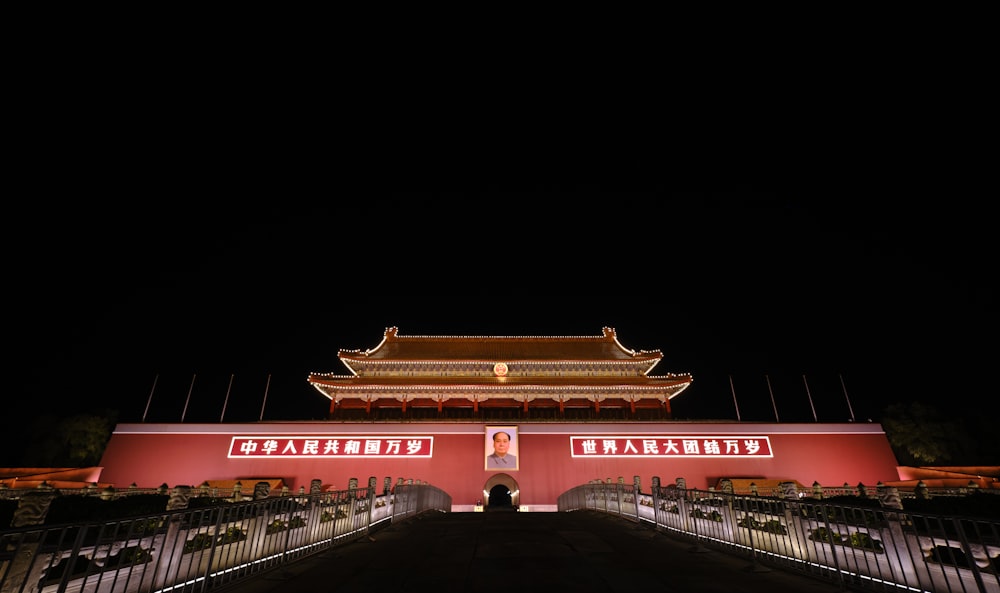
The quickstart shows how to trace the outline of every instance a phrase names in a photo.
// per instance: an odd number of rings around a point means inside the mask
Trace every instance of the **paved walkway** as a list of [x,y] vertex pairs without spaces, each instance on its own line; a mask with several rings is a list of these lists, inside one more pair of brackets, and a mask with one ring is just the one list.
[[700,593],[834,593],[845,589],[810,577],[754,565],[748,557],[696,548],[690,542],[671,537],[650,527],[593,511],[565,513],[493,512],[479,513],[426,513],[384,528],[363,539],[337,547],[258,576],[248,582],[233,583],[217,590],[229,593],[317,593],[377,591],[407,592],[506,593]]

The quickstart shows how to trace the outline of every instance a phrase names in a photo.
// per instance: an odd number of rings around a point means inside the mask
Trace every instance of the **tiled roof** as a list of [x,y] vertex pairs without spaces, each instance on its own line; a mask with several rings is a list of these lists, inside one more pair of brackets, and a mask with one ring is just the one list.
[[[748,494],[752,493],[752,489],[751,484],[756,485],[758,494],[762,496],[782,496],[781,484],[784,482],[794,482],[799,492],[810,492],[812,489],[794,479],[766,478],[730,478],[734,494]],[[721,490],[721,479],[716,486],[716,490]]]
[[633,376],[625,377],[603,377],[599,376],[583,377],[483,377],[479,378],[467,377],[418,376],[412,377],[373,377],[333,376],[314,374],[309,377],[310,382],[338,388],[365,389],[398,388],[459,389],[466,387],[473,389],[489,388],[511,390],[565,388],[575,388],[598,389],[604,387],[633,388],[656,387],[665,387],[690,384],[691,379],[690,375],[674,375],[659,377]]
[[313,387],[332,400],[377,398],[388,396],[392,398],[448,397],[467,397],[475,393],[482,400],[497,398],[516,399],[526,396],[547,398],[559,395],[569,398],[587,396],[633,399],[672,399],[685,390],[691,383],[690,375],[652,378],[643,376],[617,377],[508,377],[504,378],[438,377],[328,377],[312,375],[309,380]]
[[241,494],[246,495],[252,495],[258,482],[268,482],[271,492],[280,491],[285,485],[283,478],[245,478],[241,479],[215,480],[206,480],[197,487],[207,486],[209,489],[213,489],[229,493],[233,492],[237,481],[241,486]]
[[38,489],[44,485],[59,490],[84,490],[91,489],[98,491],[114,486],[113,484],[101,482],[88,482],[68,480],[39,480],[27,479],[23,480],[5,479],[0,479],[0,483],[3,487],[20,490]]
[[103,468],[96,466],[78,467],[69,468],[65,467],[55,468],[48,467],[8,468],[0,468],[0,478],[9,479],[13,481],[23,480],[47,481],[51,484],[55,481],[63,481],[89,483],[98,481]]
[[[588,397],[655,399],[672,398],[684,391],[692,381],[690,374],[648,375],[662,358],[661,351],[633,351],[620,345],[613,329],[605,327],[599,336],[400,336],[396,327],[387,328],[382,343],[370,350],[339,351],[340,360],[353,371],[351,375],[328,373],[311,373],[308,380],[317,390],[333,400],[378,398],[389,394],[400,401],[423,397],[430,392],[457,398],[475,393],[481,398],[531,398],[563,393],[568,397],[585,392]],[[506,363],[508,368],[498,371],[497,363]]]
[[479,360],[496,361],[539,360],[597,361],[632,360],[658,360],[663,357],[660,351],[633,351],[619,344],[614,329],[604,328],[601,336],[400,336],[396,327],[386,329],[383,341],[372,350],[340,350],[340,359],[396,360]]

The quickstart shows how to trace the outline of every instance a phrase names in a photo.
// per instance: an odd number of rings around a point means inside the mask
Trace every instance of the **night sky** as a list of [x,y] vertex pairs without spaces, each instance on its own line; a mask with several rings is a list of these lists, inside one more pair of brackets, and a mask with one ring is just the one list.
[[928,207],[906,196],[862,199],[847,192],[689,193],[656,189],[642,193],[577,186],[519,191],[491,188],[443,192],[407,192],[373,189],[338,190],[335,184],[313,193],[223,200],[181,198],[108,204],[80,200],[67,206],[33,205],[8,221],[6,287],[9,326],[5,397],[7,423],[43,414],[67,414],[115,409],[125,422],[207,422],[267,420],[324,418],[330,403],[306,382],[309,372],[349,372],[337,359],[338,349],[374,349],[387,327],[397,326],[401,335],[600,335],[603,327],[613,327],[625,348],[664,352],[653,374],[692,373],[693,386],[672,401],[675,418],[763,420],[813,422],[877,419],[887,403],[918,400],[977,416],[998,413],[994,372],[997,358],[996,250],[987,214],[962,197],[942,196]]

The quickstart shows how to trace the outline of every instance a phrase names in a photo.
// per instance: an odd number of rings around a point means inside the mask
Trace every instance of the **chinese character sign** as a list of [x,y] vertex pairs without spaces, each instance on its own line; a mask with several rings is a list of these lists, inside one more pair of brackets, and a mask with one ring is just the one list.
[[763,436],[586,436],[570,436],[571,457],[774,457],[768,437]]
[[228,454],[228,458],[261,458],[270,457],[293,458],[382,458],[389,457],[412,458],[432,458],[433,436],[269,436],[236,436],[232,438]]

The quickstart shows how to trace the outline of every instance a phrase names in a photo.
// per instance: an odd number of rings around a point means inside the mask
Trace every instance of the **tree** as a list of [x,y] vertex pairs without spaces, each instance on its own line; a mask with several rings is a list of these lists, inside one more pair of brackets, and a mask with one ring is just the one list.
[[[918,465],[947,463],[966,455],[974,455],[975,447],[971,440],[960,419],[949,419],[931,405],[920,402],[890,404],[884,411],[881,423],[900,463]],[[965,458],[965,463],[972,461]]]
[[100,414],[80,414],[64,418],[40,417],[34,422],[28,437],[28,444],[23,455],[23,465],[30,467],[82,467],[98,465],[117,422],[117,411],[107,410]]

